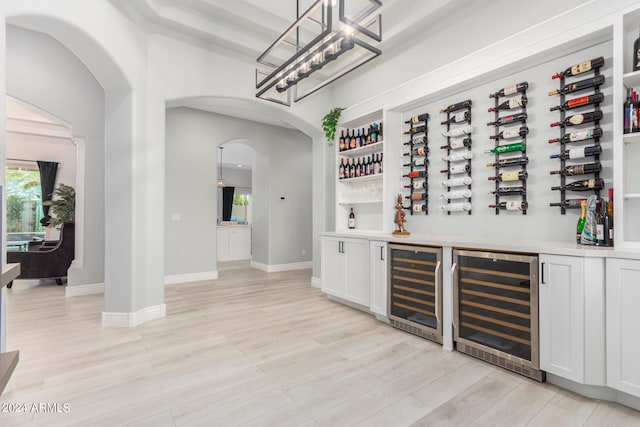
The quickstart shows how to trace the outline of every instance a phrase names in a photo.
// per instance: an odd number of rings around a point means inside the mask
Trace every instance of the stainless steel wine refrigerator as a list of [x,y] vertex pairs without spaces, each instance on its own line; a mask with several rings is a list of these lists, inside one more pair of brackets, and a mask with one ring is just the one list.
[[388,315],[391,324],[395,327],[430,340],[442,343],[442,274],[441,270],[442,248],[399,244],[389,244],[390,260]]
[[467,250],[453,250],[454,318],[454,339],[457,350],[539,381],[544,381],[544,372],[539,370],[538,295],[538,257],[534,255],[486,252]]

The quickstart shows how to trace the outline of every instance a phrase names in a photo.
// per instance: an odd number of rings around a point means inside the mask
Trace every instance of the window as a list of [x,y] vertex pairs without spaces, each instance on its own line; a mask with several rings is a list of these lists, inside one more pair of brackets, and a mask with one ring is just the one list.
[[249,223],[251,216],[251,194],[235,193],[233,203],[231,216],[233,221],[234,216],[239,223]]
[[43,215],[42,210],[40,175],[36,166],[26,166],[7,165],[6,172],[7,229],[7,249],[25,249],[27,242],[35,237],[44,238],[45,230],[40,221]]

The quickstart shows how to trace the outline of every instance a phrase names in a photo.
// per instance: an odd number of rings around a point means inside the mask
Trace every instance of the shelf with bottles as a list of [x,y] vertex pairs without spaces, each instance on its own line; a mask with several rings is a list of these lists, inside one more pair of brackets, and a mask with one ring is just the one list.
[[408,137],[408,141],[402,144],[407,148],[403,154],[403,178],[407,179],[403,188],[405,195],[403,197],[409,201],[409,205],[405,207],[411,214],[418,213],[428,214],[428,167],[429,163],[428,156],[429,152],[428,141],[428,126],[429,114],[424,113],[413,117],[404,122],[410,128],[402,133]]
[[341,155],[356,156],[383,150],[382,149],[383,135],[383,126],[382,122],[374,122],[369,125],[361,128],[346,129],[342,129],[338,145],[338,150]]
[[379,172],[373,174],[356,176],[352,177],[348,177],[342,178],[338,180],[339,183],[348,184],[369,181],[381,181],[383,178],[383,173],[382,169],[379,169]]
[[446,144],[440,147],[447,151],[443,159],[446,163],[446,169],[440,171],[447,176],[442,184],[447,191],[439,196],[443,203],[439,208],[450,216],[452,212],[466,212],[471,216],[472,208],[472,176],[471,160],[473,155],[471,149],[473,128],[471,111],[472,101],[468,99],[450,105],[440,110],[440,114],[446,114],[446,119],[440,123],[447,128],[442,134],[446,139]]
[[[494,162],[485,166],[494,168],[494,175],[487,178],[495,182],[495,188],[493,192],[496,201],[488,207],[495,209],[495,214],[499,215],[501,210],[518,211],[526,215],[528,207],[527,194],[527,165],[529,160],[527,156],[527,136],[529,132],[527,125],[527,96],[528,82],[524,81],[501,89],[488,96],[494,99],[494,106],[487,110],[494,113],[494,120],[486,125],[494,127],[494,135],[490,136],[496,146],[492,149],[485,152],[494,154]],[[502,112],[510,113],[501,117]],[[514,140],[521,139],[517,142],[510,142]],[[512,156],[515,152],[518,156]]]
[[[558,111],[560,115],[558,122],[550,123],[550,127],[558,127],[560,131],[559,138],[551,139],[548,143],[559,143],[560,153],[549,157],[560,159],[559,169],[549,172],[560,176],[560,185],[550,189],[560,191],[560,203],[550,203],[550,206],[560,206],[562,214],[566,214],[567,191],[593,192],[598,198],[605,182],[600,178],[601,169],[600,158],[601,150],[600,139],[603,134],[600,124],[603,114],[600,105],[606,99],[600,89],[605,80],[605,76],[600,73],[600,69],[605,63],[604,57],[598,57],[574,65],[552,76],[552,79],[559,79],[559,89],[548,93],[549,96],[559,95],[559,100],[557,106],[550,108],[550,111]],[[582,178],[576,181],[567,182],[567,177],[577,176]],[[573,132],[566,132],[569,127],[573,128]],[[585,175],[593,175],[593,178],[586,178]],[[568,163],[575,160],[581,163]],[[585,95],[585,91],[593,92]],[[587,107],[592,111],[584,111]],[[589,128],[582,127],[587,124]]]

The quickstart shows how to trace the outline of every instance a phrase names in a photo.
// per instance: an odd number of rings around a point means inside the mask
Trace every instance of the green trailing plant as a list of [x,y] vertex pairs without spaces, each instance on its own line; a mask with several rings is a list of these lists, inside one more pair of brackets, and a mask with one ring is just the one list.
[[344,108],[337,107],[332,109],[323,117],[322,122],[322,126],[325,133],[325,137],[329,143],[329,146],[333,146],[333,142],[334,143],[337,124]]
[[51,207],[50,209],[52,216],[50,220],[49,227],[57,228],[66,222],[74,222],[75,218],[75,190],[73,187],[60,183],[53,193],[53,200],[51,201],[44,202],[43,205],[47,205]]

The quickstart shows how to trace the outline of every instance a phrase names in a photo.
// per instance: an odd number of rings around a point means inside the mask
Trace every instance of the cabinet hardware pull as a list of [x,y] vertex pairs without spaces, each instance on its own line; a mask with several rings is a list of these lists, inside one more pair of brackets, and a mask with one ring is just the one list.
[[384,259],[384,246],[381,246],[380,249],[380,260],[384,261],[385,257]]
[[545,284],[544,272],[545,262],[542,262],[541,265],[541,283],[544,284]]

